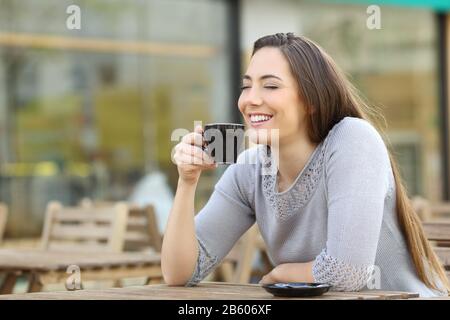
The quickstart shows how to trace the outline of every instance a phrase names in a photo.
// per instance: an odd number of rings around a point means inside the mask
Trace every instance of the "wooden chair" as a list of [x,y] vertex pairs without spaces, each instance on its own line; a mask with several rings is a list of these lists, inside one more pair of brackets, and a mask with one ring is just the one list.
[[433,218],[446,219],[450,219],[450,202],[438,202],[436,203],[430,203],[429,206],[429,211],[430,211]]
[[127,227],[125,237],[124,251],[152,251],[161,252],[162,242],[162,236],[159,231],[156,214],[153,206],[149,205],[143,208],[132,206],[129,208]]
[[[123,250],[130,252],[136,251],[161,252],[162,242],[162,236],[159,231],[156,214],[153,206],[149,205],[142,208],[129,203],[128,210],[128,215]],[[89,198],[85,198],[80,203],[80,205],[86,208],[110,206],[114,202],[102,201],[93,201]],[[154,277],[148,277],[145,283],[148,284],[155,284],[164,282],[162,278]],[[117,279],[112,286],[118,287],[123,286],[123,282]]]
[[[119,203],[113,206],[107,206],[99,208],[68,207],[64,207],[58,202],[50,202],[47,206],[43,232],[41,238],[41,249],[46,250],[77,252],[84,252],[91,251],[101,253],[108,253],[121,252],[123,248],[124,242],[128,210],[127,204]],[[29,292],[39,291],[45,286],[54,282],[36,278],[34,273],[24,275],[29,277]],[[22,274],[8,273],[2,285],[2,288],[13,287],[7,290],[12,292],[16,279]]]
[[443,265],[447,272],[447,276],[450,281],[450,221],[449,220],[445,221],[440,221],[424,222],[423,227],[429,241],[433,242],[433,248],[435,252],[441,261]]
[[411,200],[412,205],[415,211],[421,220],[422,221],[427,221],[431,220],[432,216],[430,209],[430,205],[428,201],[424,198],[420,196],[414,196]]
[[[162,242],[162,236],[159,231],[157,217],[153,206],[149,205],[144,207],[139,207],[133,204],[128,204],[128,215],[124,246],[123,251],[152,251],[161,252]],[[101,201],[93,201],[88,198],[84,198],[80,203],[81,206],[86,208],[112,206],[115,202]]]
[[6,205],[2,203],[0,203],[0,244],[2,243],[7,220],[8,214],[8,209]]
[[258,251],[262,253],[264,258],[266,250],[264,242],[260,235],[258,227],[254,225],[241,237],[233,248],[216,270],[214,276],[214,280],[218,280],[228,282],[245,284],[246,283],[250,283],[251,277],[253,273],[253,264],[255,256]]
[[450,208],[450,202],[435,202],[433,203],[421,197],[417,196],[412,199],[413,206],[419,216],[423,222],[423,227],[428,240],[432,242],[434,250],[441,261],[444,267],[447,271],[447,276],[450,280]]
[[44,228],[41,243],[42,249],[49,250],[95,251],[110,252],[121,252],[124,245],[128,208],[125,203],[119,203],[113,206],[108,206],[96,208],[72,207],[63,207],[59,202],[50,202],[47,207]]
[[414,208],[422,221],[430,221],[434,219],[439,219],[446,218],[450,219],[450,202],[431,202],[424,198],[419,196],[416,196],[411,199]]
[[[133,252],[161,252],[162,244],[162,236],[159,231],[156,214],[153,206],[150,205],[142,208],[131,205],[129,208],[127,225],[124,242],[124,251]],[[159,284],[164,282],[162,276],[160,277],[147,277],[144,284]],[[123,281],[117,280],[114,284],[115,287],[123,286]]]

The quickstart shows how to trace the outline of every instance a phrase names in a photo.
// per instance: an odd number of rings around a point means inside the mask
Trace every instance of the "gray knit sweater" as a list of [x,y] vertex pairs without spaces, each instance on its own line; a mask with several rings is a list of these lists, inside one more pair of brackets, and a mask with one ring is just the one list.
[[268,254],[273,264],[313,262],[313,275],[315,282],[330,283],[335,291],[354,291],[374,289],[416,292],[425,297],[439,295],[443,293],[429,289],[417,276],[396,219],[395,206],[395,183],[386,147],[381,137],[372,125],[362,119],[346,117],[334,126],[325,139],[318,145],[291,187],[282,193],[277,191],[276,171],[272,170],[275,163],[264,145],[249,149],[239,156],[238,163],[229,166],[216,185],[213,193],[207,203],[195,218],[196,233],[199,245],[199,255],[195,271],[186,285],[190,287],[205,278],[229,252],[237,240],[256,222],[267,246]]

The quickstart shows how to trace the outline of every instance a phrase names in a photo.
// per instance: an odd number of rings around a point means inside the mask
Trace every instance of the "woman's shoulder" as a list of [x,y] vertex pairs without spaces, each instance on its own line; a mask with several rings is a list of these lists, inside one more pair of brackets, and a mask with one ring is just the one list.
[[395,184],[388,149],[382,137],[376,128],[368,121],[363,119],[351,117],[345,117],[333,127],[327,137],[328,141],[326,147],[324,160],[325,166],[325,176],[329,177],[332,175],[338,176],[339,183],[347,179],[351,179],[348,175],[355,175],[363,177],[361,181],[365,179],[383,179],[388,193],[391,194]]
[[385,167],[388,171],[390,168],[390,159],[388,149],[381,135],[375,127],[368,121],[363,119],[352,117],[345,117],[331,129],[325,140],[325,159],[326,167],[353,168],[354,171],[362,167],[365,171],[369,167]]
[[383,139],[377,129],[368,121],[364,119],[353,117],[344,117],[342,120],[335,124],[328,134],[326,139],[329,145],[337,147],[346,146],[352,146],[357,148],[363,146],[378,147],[382,149],[386,149]]

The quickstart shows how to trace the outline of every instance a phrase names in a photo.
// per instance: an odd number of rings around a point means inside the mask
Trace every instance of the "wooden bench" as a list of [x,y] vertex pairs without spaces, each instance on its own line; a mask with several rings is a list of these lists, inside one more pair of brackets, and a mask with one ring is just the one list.
[[429,221],[423,223],[423,228],[428,239],[432,242],[434,251],[437,255],[441,261],[443,265],[446,270],[448,279],[450,280],[450,221],[449,220],[445,221]]
[[[22,258],[30,264],[17,265],[15,271],[5,265],[9,263],[4,261],[3,271],[6,275],[2,288],[3,292],[11,292],[18,277],[23,275],[29,278],[29,292],[41,291],[45,285],[56,283],[67,277],[66,269],[68,265],[62,263],[62,257],[76,265],[83,268],[83,280],[103,280],[107,279],[115,281],[113,285],[120,285],[123,278],[145,277],[147,282],[160,282],[162,275],[159,264],[160,260],[157,250],[145,253],[123,253],[129,221],[132,227],[142,227],[142,216],[137,216],[138,212],[145,217],[155,213],[150,210],[129,210],[127,203],[116,203],[95,207],[80,206],[76,207],[65,207],[57,202],[50,202],[47,207],[43,233],[42,234],[40,251],[34,250],[27,253],[23,251],[17,251],[18,260],[22,254],[28,254]],[[85,259],[96,260],[89,264],[83,264]],[[50,256],[55,258],[51,261],[46,261]],[[146,257],[151,258],[149,266]],[[40,270],[37,266],[41,266],[41,262],[44,267]],[[143,239],[135,239],[131,239],[138,242]],[[158,247],[157,238],[154,245]],[[130,213],[130,221],[127,220]],[[134,259],[135,255],[139,260]],[[53,261],[58,267],[52,264]]]

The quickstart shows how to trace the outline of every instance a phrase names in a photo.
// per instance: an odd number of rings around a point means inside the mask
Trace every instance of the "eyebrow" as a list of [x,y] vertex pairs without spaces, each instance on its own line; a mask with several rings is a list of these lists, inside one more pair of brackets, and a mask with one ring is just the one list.
[[[279,77],[271,74],[267,74],[262,76],[261,75],[260,80],[263,80],[269,78],[275,78],[282,81],[283,80]],[[244,74],[243,79],[252,80],[252,79],[249,75],[245,75]]]

